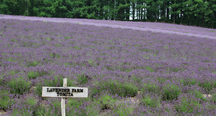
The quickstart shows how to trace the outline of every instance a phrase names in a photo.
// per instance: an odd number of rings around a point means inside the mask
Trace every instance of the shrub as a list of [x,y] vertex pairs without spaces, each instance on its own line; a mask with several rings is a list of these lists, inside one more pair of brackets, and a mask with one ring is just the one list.
[[80,85],[86,84],[91,78],[87,75],[85,74],[81,74],[83,75],[77,75],[78,80],[77,78],[77,80]]
[[12,106],[14,102],[14,100],[10,98],[10,96],[8,95],[10,95],[8,91],[1,89],[0,96],[0,108],[7,109],[7,108]]
[[212,96],[211,101],[215,103],[216,103],[216,93],[212,94]]
[[160,87],[154,83],[150,82],[151,83],[144,83],[144,85],[142,89],[141,88],[141,92],[147,92],[145,91],[151,92],[158,93],[160,89]]
[[28,73],[28,77],[29,79],[33,78],[34,79],[38,77],[40,77],[44,75],[48,75],[48,73],[44,71],[38,72],[40,71],[29,71]]
[[97,100],[100,102],[102,111],[103,110],[106,109],[114,109],[114,104],[115,106],[116,99],[112,98],[112,96],[111,96],[107,94],[102,96]]
[[114,107],[113,111],[114,114],[112,115],[123,116],[128,116],[132,115],[133,111],[134,111],[135,107],[133,103],[133,101],[132,103],[129,99],[127,100],[121,101],[117,101],[115,104],[115,109]]
[[51,116],[53,115],[50,115],[50,111],[49,107],[45,106],[47,105],[40,104],[36,106],[35,111],[33,111],[33,116]]
[[181,98],[179,104],[175,105],[176,112],[177,111],[183,113],[196,113],[197,115],[202,114],[197,112],[197,108],[200,108],[201,106],[198,100],[196,100],[198,99],[192,96],[189,97],[189,95],[185,95],[181,96]]
[[31,81],[26,81],[26,79],[25,79],[21,76],[17,78],[15,78],[13,79],[8,82],[8,86],[10,87],[10,91],[11,93],[20,94],[22,95],[24,92],[29,91],[29,90],[31,86]]
[[194,91],[189,91],[189,93],[190,93],[195,96],[195,97],[200,99],[204,101],[206,101],[206,99],[202,93],[196,90]]
[[187,79],[182,79],[181,81],[185,87],[187,84],[189,86],[197,84],[197,83],[196,79],[192,78],[185,78]]
[[203,88],[208,92],[212,90],[213,88],[213,83],[210,81],[207,80],[199,82],[198,86],[202,87]]
[[176,85],[168,84],[165,86],[163,86],[163,92],[164,90],[163,95],[163,99],[168,100],[170,100],[177,99],[177,98],[181,92],[181,89]]
[[70,111],[67,112],[68,116],[81,116],[98,115],[100,111],[98,108],[95,110],[92,109],[96,107],[93,106],[97,106],[97,103],[95,103],[91,102],[89,98],[85,98],[83,99],[68,99],[68,101],[66,105],[67,109],[68,107]]
[[138,87],[135,85],[131,83],[121,83],[114,80],[115,81],[111,81],[111,80],[109,81],[104,84],[107,89],[108,89],[112,92],[111,93],[115,95],[115,94],[119,94],[117,95],[124,97],[128,96],[132,96],[132,97],[136,95],[138,91]]
[[40,63],[36,61],[32,62],[29,62],[28,66],[27,67],[33,66],[34,67],[38,65]]
[[144,96],[144,98],[140,101],[140,105],[145,105],[149,106],[153,108],[160,107],[161,105],[160,100],[162,99],[154,97],[153,97],[149,95],[148,95]]
[[49,98],[48,101],[47,105],[43,105],[43,104],[38,105],[34,112],[33,113],[34,116],[61,116],[61,99],[59,98]]
[[35,109],[37,105],[38,101],[37,99],[38,97],[34,95],[30,95],[29,94],[22,96],[22,98],[17,100],[16,99],[16,104],[14,104],[10,113],[11,116],[32,116]]

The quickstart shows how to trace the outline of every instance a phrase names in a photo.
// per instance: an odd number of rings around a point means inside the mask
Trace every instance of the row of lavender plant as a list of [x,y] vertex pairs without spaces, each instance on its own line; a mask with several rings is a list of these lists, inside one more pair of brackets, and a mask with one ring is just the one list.
[[[138,31],[126,29],[120,29],[105,27],[85,26],[77,24],[44,22],[34,21],[8,20],[1,19],[0,22],[0,54],[0,86],[1,90],[0,99],[0,108],[6,110],[8,115],[60,115],[60,100],[53,98],[41,98],[42,86],[60,87],[64,77],[68,78],[68,86],[83,86],[89,88],[89,97],[86,99],[68,99],[67,104],[66,115],[100,115],[103,110],[110,110],[109,115],[216,115],[215,110],[216,92],[214,92],[216,87],[216,53],[215,40],[201,38],[149,32]],[[135,96],[139,97],[140,102],[137,106],[133,105],[129,99],[122,102],[118,101]],[[203,93],[209,93],[213,96],[207,99],[203,97]],[[32,87],[36,87],[35,92],[31,92]],[[141,91],[141,95],[137,95],[137,91]]]

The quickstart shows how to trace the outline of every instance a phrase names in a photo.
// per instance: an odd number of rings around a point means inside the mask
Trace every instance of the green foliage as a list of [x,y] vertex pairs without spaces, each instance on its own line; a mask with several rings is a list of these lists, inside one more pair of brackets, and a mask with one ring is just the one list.
[[28,78],[30,79],[34,79],[38,77],[40,77],[44,75],[48,75],[48,73],[44,71],[38,72],[40,71],[29,71],[28,74]]
[[144,83],[144,85],[142,89],[141,88],[141,92],[146,92],[146,91],[150,92],[159,93],[160,89],[160,88],[157,84],[153,83]]
[[[98,108],[94,108],[96,107],[100,107],[97,105],[99,104],[91,101],[90,102],[90,98],[78,99],[70,99],[72,98],[68,99],[68,101],[66,105],[66,109],[67,108],[71,109],[65,114],[68,116],[95,116],[99,115],[100,111]],[[96,102],[98,102],[97,100]]]
[[13,116],[31,116],[32,114],[32,113],[30,110],[29,112],[27,108],[14,108],[12,112],[10,113],[12,117]]
[[140,101],[140,105],[145,105],[149,106],[153,108],[161,107],[160,99],[161,101],[160,97],[159,99],[153,98],[149,95],[145,95],[147,96],[143,96],[145,97]]
[[197,84],[197,83],[196,79],[192,78],[185,78],[187,79],[182,79],[181,81],[185,87],[186,85],[191,86]]
[[154,72],[154,69],[152,67],[148,66],[144,67],[147,68],[145,69],[151,72]]
[[65,36],[64,39],[71,39],[71,37],[69,37]]
[[128,100],[123,102],[118,102],[114,105],[116,105],[116,108],[113,110],[115,115],[116,114],[119,116],[127,116],[131,115],[135,108],[133,104],[132,106],[132,103]]
[[9,88],[10,86],[10,91],[11,93],[20,94],[22,95],[24,92],[29,91],[29,90],[31,86],[31,81],[27,81],[21,76],[17,78],[15,78],[13,79],[8,82]]
[[87,83],[91,78],[87,75],[82,73],[82,75],[79,75],[78,73],[77,77],[77,79],[78,77],[77,82],[82,85]]
[[167,81],[167,79],[162,77],[157,77],[157,79],[161,84],[166,81]]
[[121,83],[114,80],[111,80],[104,82],[102,86],[99,82],[95,82],[94,84],[95,86],[91,89],[92,91],[91,90],[91,94],[90,98],[91,97],[94,95],[99,94],[105,91],[109,91],[110,94],[116,95],[116,94],[123,97],[130,96],[134,96],[136,95],[138,91],[138,87],[137,86],[132,84],[133,83]]
[[9,95],[10,95],[8,91],[4,90],[1,89],[0,96],[0,109],[3,109],[1,108],[6,109],[7,109],[7,108],[12,106],[14,102],[14,100],[12,99],[10,99]]
[[36,106],[36,108],[34,112],[33,111],[33,116],[54,116],[50,114],[50,110],[49,112],[47,107],[44,107],[46,106],[41,104],[38,106]]
[[177,98],[181,92],[181,90],[177,85],[167,84],[164,86],[163,87],[163,92],[164,90],[163,95],[163,99],[166,100],[170,100],[177,99]]
[[22,100],[20,100],[16,101],[16,103],[12,108],[12,112],[10,114],[13,116],[19,116],[17,115],[22,116],[32,116],[33,113],[32,113],[35,109],[36,105],[37,107],[38,102],[37,98],[34,94],[33,96],[28,94],[29,95],[27,95],[24,97],[22,97]]
[[214,93],[210,96],[212,96],[211,98],[211,102],[212,100],[215,104],[216,102],[216,93]]
[[36,86],[36,94],[40,96],[42,96],[42,86],[45,86],[41,83],[37,83]]
[[213,85],[214,82],[211,82],[207,80],[205,81],[197,83],[199,84],[197,85],[203,88],[208,92],[212,90],[214,86],[213,87],[214,83]]
[[36,61],[33,62],[30,62],[27,67],[33,66],[34,67],[38,65],[40,63]]
[[52,58],[57,58],[55,57],[59,58],[60,56],[60,55],[55,53],[51,53],[48,55]]
[[54,46],[56,47],[61,47],[61,44],[57,44],[57,45]]
[[50,105],[46,105],[40,104],[40,105],[36,107],[35,111],[33,112],[33,116],[61,116],[61,110],[60,112],[61,108],[61,100],[60,102],[57,98],[53,98],[48,101],[52,103]]
[[[180,99],[180,103],[176,105],[175,106],[176,111],[181,112],[190,113],[194,112],[196,107],[199,107],[197,108],[201,107],[201,104],[199,103],[200,102],[192,98],[190,99],[189,97],[185,96],[184,96]],[[197,112],[197,115],[201,114]]]
[[111,93],[115,95],[115,94],[119,94],[117,95],[121,96],[125,97],[129,95],[131,96],[135,96],[136,95],[138,91],[138,87],[137,86],[132,84],[133,83],[121,83],[114,80],[115,81],[109,81],[104,84],[106,88],[107,87],[110,91],[111,89]]
[[32,107],[36,106],[37,102],[37,99],[36,98],[32,96],[28,96],[25,100],[25,104],[28,105],[32,106]]
[[102,96],[96,101],[99,101],[101,105],[101,107],[100,107],[102,110],[107,109],[112,109],[113,110],[115,106],[115,103],[117,100],[113,98],[107,94]]
[[206,101],[206,99],[202,93],[198,91],[192,91],[189,93],[192,93],[195,97],[200,99],[204,101]]
[[74,49],[76,49],[80,50],[81,48],[82,47],[75,46]]
[[39,73],[33,71],[29,71],[31,72],[28,72],[28,78],[33,78],[34,79],[39,76]]
[[0,84],[2,84],[4,80],[4,79],[3,75],[0,75]]

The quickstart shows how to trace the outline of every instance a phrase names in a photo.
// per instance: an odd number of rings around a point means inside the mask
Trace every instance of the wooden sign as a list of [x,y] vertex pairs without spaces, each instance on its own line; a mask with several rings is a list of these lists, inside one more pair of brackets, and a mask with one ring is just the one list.
[[88,88],[80,87],[65,87],[67,88],[61,87],[43,87],[42,90],[42,97],[54,97],[69,98],[87,98],[88,96]]
[[82,87],[67,87],[67,78],[64,78],[63,81],[63,87],[47,87],[43,86],[42,89],[42,97],[54,97],[52,98],[60,97],[61,99],[61,110],[62,116],[65,116],[65,98],[87,98],[88,96],[88,88]]

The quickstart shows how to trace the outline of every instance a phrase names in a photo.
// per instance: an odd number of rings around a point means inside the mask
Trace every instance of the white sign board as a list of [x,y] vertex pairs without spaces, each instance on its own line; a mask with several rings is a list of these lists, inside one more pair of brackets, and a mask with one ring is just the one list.
[[53,97],[68,98],[87,98],[88,96],[88,88],[82,87],[43,87],[42,90],[42,97]]
[[63,87],[42,87],[42,97],[60,97],[61,99],[61,110],[62,116],[66,116],[65,111],[65,98],[87,98],[88,96],[88,88],[82,87],[67,87],[67,78],[64,78],[63,81]]

